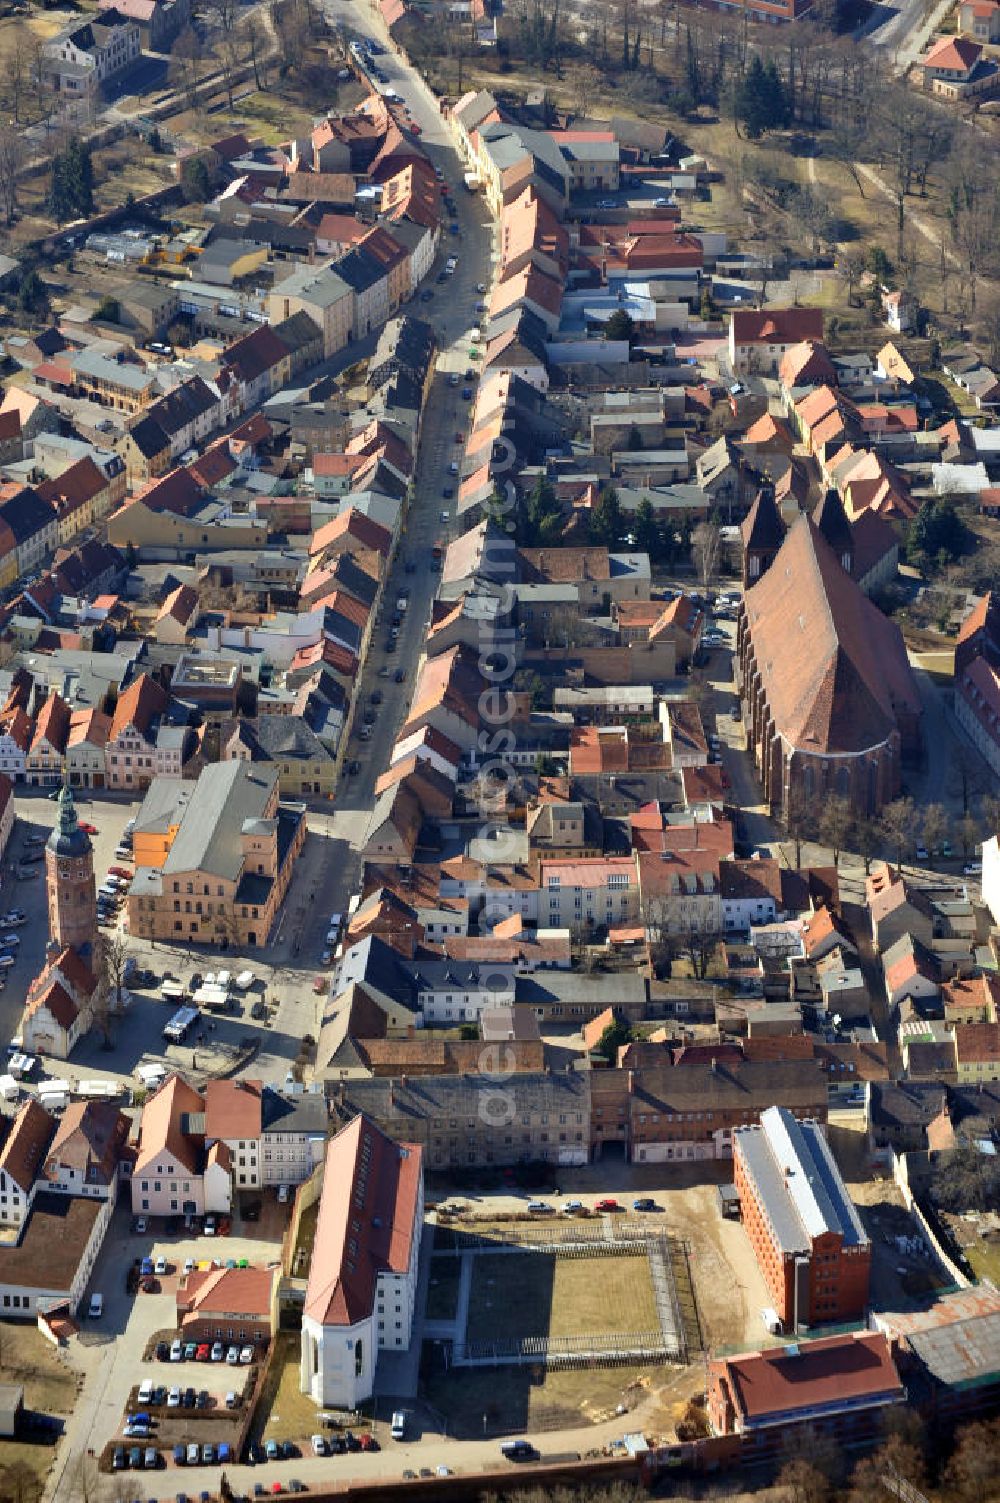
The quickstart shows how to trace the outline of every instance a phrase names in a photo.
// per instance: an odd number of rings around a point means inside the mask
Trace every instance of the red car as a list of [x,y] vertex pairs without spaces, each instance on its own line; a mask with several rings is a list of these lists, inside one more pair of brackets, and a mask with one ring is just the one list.
[[133,874],[129,869],[119,866],[114,866],[109,869],[109,874],[117,876],[130,881]]
[[207,1362],[210,1358],[210,1344],[206,1343],[198,1344],[195,1356],[195,1361]]
[[595,1202],[595,1210],[605,1212],[615,1212],[623,1209],[616,1199],[612,1198],[604,1198]]
[[98,829],[91,824],[83,822],[79,822],[79,828],[86,834],[93,836],[98,834]]

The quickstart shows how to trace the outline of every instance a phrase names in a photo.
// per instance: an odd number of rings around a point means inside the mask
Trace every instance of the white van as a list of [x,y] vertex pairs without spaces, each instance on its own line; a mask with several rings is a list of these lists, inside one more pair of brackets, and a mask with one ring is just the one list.
[[100,1319],[103,1314],[103,1294],[96,1292],[91,1295],[89,1306],[88,1314],[91,1319]]
[[395,1411],[392,1416],[391,1425],[391,1437],[395,1440],[404,1440],[406,1432],[406,1415],[405,1411]]

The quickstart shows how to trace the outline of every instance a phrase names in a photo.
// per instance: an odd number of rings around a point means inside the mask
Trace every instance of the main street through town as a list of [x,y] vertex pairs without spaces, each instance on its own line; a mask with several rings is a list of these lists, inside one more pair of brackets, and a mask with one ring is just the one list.
[[[423,413],[413,491],[394,567],[383,593],[382,624],[376,629],[358,689],[358,706],[367,706],[375,688],[383,693],[372,739],[363,743],[356,734],[345,755],[345,766],[331,816],[320,823],[328,840],[319,887],[309,898],[310,910],[297,911],[294,894],[286,920],[292,931],[308,932],[313,902],[324,912],[344,911],[359,871],[358,850],[374,800],[375,783],[388,764],[391,748],[406,714],[421,657],[438,575],[433,568],[433,542],[455,535],[456,500],[443,497],[446,486],[457,492],[458,481],[449,474],[449,465],[463,456],[455,435],[468,433],[472,403],[462,399],[462,389],[477,382],[464,380],[464,371],[474,364],[464,334],[478,323],[476,286],[492,281],[493,226],[483,199],[464,190],[462,164],[434,97],[417,71],[388,51],[379,61],[421,131],[420,141],[433,165],[441,169],[456,201],[459,235],[451,235],[445,224],[437,264],[424,285],[433,289],[434,299],[424,302],[417,296],[408,311],[432,324],[440,353]],[[330,22],[387,42],[379,15],[338,0],[327,0],[325,11]],[[401,589],[408,586],[411,593],[394,654],[385,652],[389,618]],[[457,271],[445,282],[436,281],[436,273],[450,254],[458,258]],[[450,386],[447,375],[455,370],[463,377],[458,386]],[[346,769],[353,760],[361,763],[360,772],[352,778]],[[385,664],[391,669],[387,679],[378,676]],[[396,670],[406,676],[397,684]],[[415,572],[404,572],[408,561]]]

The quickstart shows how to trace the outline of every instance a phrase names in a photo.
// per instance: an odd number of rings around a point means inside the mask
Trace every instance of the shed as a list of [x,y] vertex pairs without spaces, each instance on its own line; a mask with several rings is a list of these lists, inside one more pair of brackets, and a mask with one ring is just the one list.
[[16,1433],[20,1416],[23,1410],[23,1386],[18,1384],[0,1384],[0,1438],[12,1438]]
[[725,1183],[718,1186],[718,1195],[721,1215],[725,1218],[732,1219],[740,1219],[741,1213],[741,1201],[734,1183]]

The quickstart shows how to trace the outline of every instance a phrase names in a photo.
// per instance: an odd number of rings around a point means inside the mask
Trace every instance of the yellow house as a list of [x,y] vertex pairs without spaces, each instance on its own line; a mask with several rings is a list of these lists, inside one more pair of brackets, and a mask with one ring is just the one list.
[[1000,1024],[992,1022],[975,1022],[971,1023],[957,1023],[954,1028],[954,1036],[957,1080],[961,1084],[972,1084],[1000,1079]]

